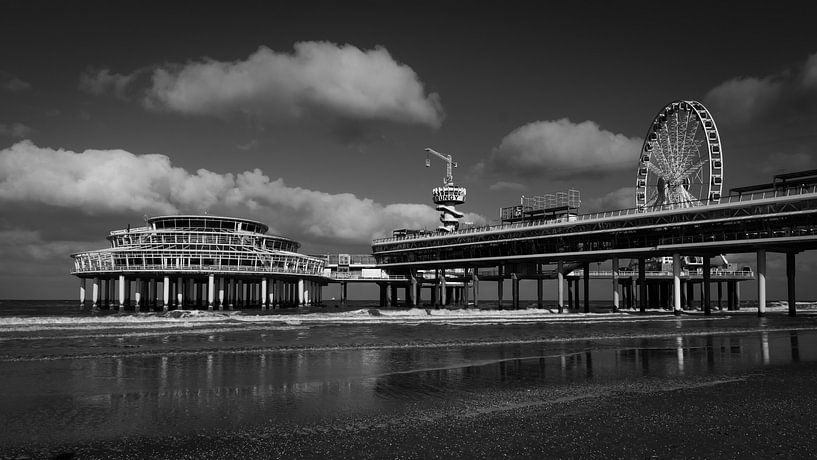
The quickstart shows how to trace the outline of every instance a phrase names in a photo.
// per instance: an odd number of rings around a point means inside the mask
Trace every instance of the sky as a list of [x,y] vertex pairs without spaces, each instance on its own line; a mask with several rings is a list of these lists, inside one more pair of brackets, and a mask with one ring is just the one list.
[[[435,228],[439,218],[431,203],[431,188],[442,184],[444,164],[436,159],[426,169],[424,148],[431,147],[455,158],[454,181],[468,188],[465,221],[478,225],[497,221],[499,207],[517,204],[521,195],[538,195],[573,188],[582,191],[583,211],[631,207],[639,149],[654,116],[668,101],[699,99],[710,109],[719,127],[724,151],[724,189],[770,181],[773,174],[817,167],[817,33],[803,2],[683,4],[644,2],[473,2],[439,1],[385,2],[262,2],[0,1],[0,298],[75,298],[77,280],[69,275],[72,252],[105,247],[108,231],[142,224],[145,216],[179,213],[206,213],[254,218],[270,225],[271,232],[299,240],[305,253],[369,253],[371,240],[402,227]],[[770,256],[770,297],[784,297],[780,256]],[[817,258],[803,253],[798,260],[803,278],[817,274]],[[817,298],[817,289],[801,282],[802,295]],[[730,260],[751,265],[753,255],[736,255]]]

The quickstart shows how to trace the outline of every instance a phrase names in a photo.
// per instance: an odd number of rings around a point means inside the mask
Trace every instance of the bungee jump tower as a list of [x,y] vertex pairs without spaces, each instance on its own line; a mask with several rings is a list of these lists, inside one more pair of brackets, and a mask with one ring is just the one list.
[[[442,154],[430,148],[425,148],[427,154],[436,156],[446,162],[446,175],[443,181],[444,186],[434,188],[432,192],[433,196],[433,202],[437,205],[436,209],[441,212],[440,218],[441,224],[436,230],[449,233],[458,230],[459,226],[459,220],[465,215],[461,212],[456,210],[454,206],[465,203],[466,192],[466,188],[461,186],[456,186],[453,181],[453,177],[452,168],[457,168],[457,163],[453,161],[452,156]],[[426,158],[426,167],[430,167],[430,158]]]

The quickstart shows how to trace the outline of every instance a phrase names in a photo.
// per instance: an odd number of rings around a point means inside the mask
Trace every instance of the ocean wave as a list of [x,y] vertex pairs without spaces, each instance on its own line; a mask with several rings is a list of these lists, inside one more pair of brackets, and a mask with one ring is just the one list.
[[[192,310],[175,310],[165,313],[116,314],[90,317],[61,316],[45,317],[10,317],[0,318],[0,332],[49,330],[140,329],[167,329],[204,326],[234,328],[249,324],[275,326],[295,326],[315,324],[415,324],[428,322],[460,325],[550,322],[593,323],[617,321],[676,321],[679,319],[657,309],[645,315],[635,315],[628,313],[554,313],[547,309],[497,310],[462,309],[456,310],[415,308],[400,310],[392,310],[372,308],[361,309],[341,312],[329,312],[270,314],[256,314],[239,311],[219,312]],[[684,316],[684,320],[696,319],[696,316]]]

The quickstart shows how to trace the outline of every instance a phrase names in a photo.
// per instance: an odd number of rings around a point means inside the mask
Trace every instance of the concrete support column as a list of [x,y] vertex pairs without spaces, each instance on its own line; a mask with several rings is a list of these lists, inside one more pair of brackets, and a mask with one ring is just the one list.
[[557,277],[557,305],[559,314],[564,312],[564,286],[563,261],[559,260],[557,263],[556,273]]
[[711,294],[710,290],[711,274],[711,259],[708,255],[704,255],[703,259],[702,276],[703,274],[702,297],[703,308],[704,315],[708,316],[711,315]]
[[219,277],[218,282],[218,310],[222,312],[224,308],[225,294],[225,277]]
[[498,270],[499,277],[497,287],[497,294],[498,308],[501,309],[503,301],[504,293],[504,280],[503,269],[501,265]]
[[612,312],[618,312],[620,308],[620,303],[619,280],[619,260],[616,256],[612,260],[612,270],[613,304]]
[[463,282],[463,285],[461,289],[461,295],[462,303],[467,309],[469,302],[469,288],[468,271],[466,268],[465,278]]
[[734,303],[734,309],[736,310],[740,310],[740,283],[737,281],[735,281],[734,294],[735,298]]
[[393,284],[390,287],[390,302],[392,306],[397,306],[398,304],[398,292],[397,285]]
[[589,291],[590,287],[589,283],[590,279],[590,263],[586,261],[583,265],[583,272],[584,294],[584,312],[589,314],[590,310],[590,300]]
[[642,257],[638,259],[638,273],[639,295],[639,309],[643,314],[646,310],[647,304],[647,295],[646,272],[646,260]]
[[538,269],[537,270],[537,277],[536,281],[537,285],[537,308],[543,308],[543,282],[541,270],[541,264],[537,264]]
[[212,311],[215,298],[215,275],[211,273],[208,275],[207,296],[207,306],[209,311]]
[[567,283],[567,293],[568,297],[567,306],[568,309],[573,309],[574,307],[574,284],[572,280],[568,278]]
[[339,283],[341,284],[341,305],[346,305],[348,292],[347,289],[347,285],[348,283],[344,281],[344,282]]
[[722,304],[723,290],[722,286],[723,282],[719,281],[717,283],[717,302],[718,310],[722,310],[723,308]]
[[758,300],[758,310],[757,312],[758,316],[765,316],[766,310],[766,253],[765,249],[759,249],[757,252],[757,278]]
[[447,306],[449,303],[446,277],[444,268],[439,271],[439,281],[440,295],[439,297],[441,306]]
[[304,292],[304,280],[302,279],[298,279],[297,284],[297,301],[298,305],[303,306],[304,304],[305,299]]
[[240,309],[245,308],[247,304],[247,295],[245,291],[245,284],[244,280],[237,280],[236,295],[236,307]]
[[163,292],[163,296],[162,300],[163,304],[163,312],[167,312],[169,307],[170,291],[170,281],[169,276],[164,276],[162,286]]
[[266,310],[269,304],[268,291],[268,281],[265,276],[261,281],[261,309]]
[[795,253],[789,251],[786,256],[787,293],[788,315],[793,317],[796,316],[796,291],[795,276],[796,272],[795,263]]
[[181,276],[177,278],[177,285],[176,283],[177,291],[177,309],[184,309],[185,303],[184,294],[185,288],[184,280]]
[[511,273],[512,291],[512,309],[516,310],[520,308],[519,295],[519,279],[517,273],[513,272]]
[[135,303],[134,308],[136,313],[140,311],[143,286],[141,278],[136,278],[135,283],[134,299]]
[[277,299],[277,295],[275,291],[275,284],[276,282],[277,281],[273,280],[267,283],[269,283],[269,291],[267,295],[268,296],[267,301],[269,310],[270,309],[274,309],[275,303]]
[[694,306],[694,285],[691,279],[687,281],[686,286],[686,304],[688,308],[693,308]]
[[152,303],[151,308],[156,308],[159,303],[159,295],[157,290],[158,286],[157,279],[153,276],[150,281],[150,298]]
[[474,268],[472,279],[473,299],[473,304],[476,309],[478,307],[479,291],[479,282],[478,269]]
[[676,253],[677,254],[673,254],[673,310],[675,315],[677,316],[681,314],[681,284],[680,279],[681,265],[681,261],[680,254]]
[[417,279],[414,273],[410,273],[410,284],[407,289],[406,296],[407,304],[412,307],[418,306],[417,297],[417,285],[418,287]]
[[118,288],[118,292],[119,312],[123,312],[125,308],[125,291],[126,283],[124,275],[119,275]]
[[116,279],[109,279],[107,283],[108,285],[108,290],[107,299],[108,307],[112,309],[114,305],[116,297]]
[[79,297],[80,309],[84,309],[85,305],[86,295],[86,279],[84,278],[80,278],[80,286]]
[[98,277],[94,277],[92,284],[92,310],[96,310],[98,307],[99,298],[100,294],[100,280]]

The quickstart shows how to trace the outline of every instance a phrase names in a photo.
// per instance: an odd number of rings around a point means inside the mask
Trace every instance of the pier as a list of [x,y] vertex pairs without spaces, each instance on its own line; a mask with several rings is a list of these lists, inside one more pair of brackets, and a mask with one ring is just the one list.
[[[720,203],[695,206],[665,205],[652,209],[637,208],[572,216],[556,219],[464,229],[452,232],[402,236],[380,239],[373,241],[373,254],[379,265],[390,272],[411,276],[419,270],[438,270],[457,269],[465,271],[474,289],[486,278],[480,271],[488,269],[501,280],[511,278],[513,286],[526,277],[558,278],[557,301],[560,311],[565,308],[565,285],[579,297],[583,294],[585,311],[589,311],[589,278],[578,273],[590,273],[589,264],[610,261],[613,269],[609,276],[613,279],[610,298],[613,309],[619,308],[622,272],[617,265],[626,258],[637,260],[638,305],[643,311],[649,301],[646,263],[650,258],[671,258],[671,292],[661,297],[672,298],[672,308],[678,315],[682,310],[682,275],[686,269],[682,261],[691,257],[702,259],[700,277],[704,313],[710,314],[710,285],[717,279],[726,283],[730,306],[738,294],[738,283],[750,278],[741,274],[734,278],[712,270],[710,259],[724,253],[755,253],[757,260],[758,315],[765,315],[766,254],[770,252],[786,253],[789,314],[795,316],[795,258],[797,253],[817,247],[817,185],[789,184],[772,189],[721,197]],[[513,287],[512,299],[514,306],[518,305],[518,287]],[[546,272],[543,266],[556,266]]]
[[[325,284],[323,259],[298,253],[299,243],[291,239],[266,234],[268,226],[260,222],[238,218],[203,215],[175,215],[148,218],[144,227],[111,231],[108,237],[110,248],[72,254],[75,264],[71,273],[80,279],[79,301],[83,308],[89,299],[92,309],[117,309],[121,312],[197,308],[228,310],[253,306],[263,309],[285,306],[315,305],[321,302],[321,286]],[[90,300],[86,294],[89,280],[91,285]]]

